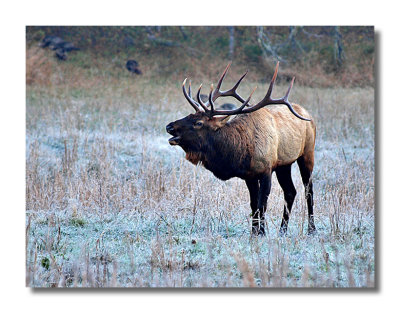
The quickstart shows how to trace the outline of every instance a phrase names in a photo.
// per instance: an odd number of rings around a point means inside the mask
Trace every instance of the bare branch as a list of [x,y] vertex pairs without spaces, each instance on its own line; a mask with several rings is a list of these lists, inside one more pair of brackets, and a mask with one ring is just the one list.
[[257,26],[258,38],[257,40],[261,48],[264,55],[269,54],[279,61],[286,61],[281,57],[279,56],[276,50],[272,45],[268,37],[264,32],[263,26],[259,26],[258,28]]
[[319,39],[323,38],[324,36],[325,35],[318,34],[314,34],[307,31],[306,31],[304,27],[300,27],[301,31],[306,35],[309,37],[313,37]]

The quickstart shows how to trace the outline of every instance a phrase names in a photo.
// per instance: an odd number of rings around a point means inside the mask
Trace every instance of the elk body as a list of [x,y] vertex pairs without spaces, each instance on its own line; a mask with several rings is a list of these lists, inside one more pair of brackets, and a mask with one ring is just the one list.
[[[239,177],[245,181],[250,194],[250,204],[252,212],[252,233],[258,235],[265,235],[265,213],[271,188],[271,174],[275,172],[279,183],[283,190],[285,202],[283,216],[279,232],[284,235],[287,231],[290,214],[296,194],[296,190],[291,177],[291,165],[297,161],[305,189],[308,211],[308,232],[312,234],[315,230],[313,214],[313,193],[312,174],[314,163],[314,153],[316,130],[315,124],[307,111],[299,105],[291,103],[287,100],[294,81],[294,77],[285,96],[278,99],[272,99],[271,95],[279,67],[278,63],[266,96],[258,103],[254,105],[249,105],[252,94],[245,101],[236,91],[246,72],[230,90],[220,91],[220,87],[230,65],[226,68],[219,81],[214,91],[212,87],[207,103],[203,102],[200,96],[201,85],[197,93],[197,101],[192,98],[190,84],[187,92],[185,79],[182,87],[184,95],[196,112],[167,125],[166,129],[173,137],[168,140],[171,145],[179,145],[186,153],[186,159],[195,164],[201,164],[218,178],[222,180],[227,180],[233,177]],[[243,104],[238,108],[233,110],[216,110],[214,102],[217,98],[232,96]],[[232,115],[236,115],[233,119],[229,120]]]

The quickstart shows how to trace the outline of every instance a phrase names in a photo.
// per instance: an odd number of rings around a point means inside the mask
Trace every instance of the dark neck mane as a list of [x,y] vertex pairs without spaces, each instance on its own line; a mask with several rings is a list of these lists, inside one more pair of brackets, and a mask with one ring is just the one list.
[[190,152],[186,152],[186,159],[195,165],[196,165],[201,162],[203,162],[205,158],[204,159],[204,154],[201,152],[196,152],[188,151]]
[[229,179],[233,177],[243,177],[249,168],[251,159],[250,156],[252,147],[248,145],[249,141],[248,125],[240,119],[236,119],[218,130],[207,138],[207,144],[198,152],[194,152],[190,151],[186,152],[186,159],[196,165],[200,163],[207,169],[211,171],[217,177],[223,180]]

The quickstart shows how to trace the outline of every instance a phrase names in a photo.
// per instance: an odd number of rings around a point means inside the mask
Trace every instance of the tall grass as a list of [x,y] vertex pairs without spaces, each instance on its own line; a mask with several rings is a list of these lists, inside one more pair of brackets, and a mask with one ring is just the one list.
[[[291,99],[301,104],[311,112],[317,123],[316,161],[314,175],[316,236],[306,236],[306,207],[300,175],[295,167],[293,174],[298,193],[292,212],[287,237],[278,237],[278,230],[283,211],[283,196],[275,177],[268,203],[266,237],[252,239],[248,192],[243,180],[220,181],[202,167],[196,167],[184,160],[183,151],[167,144],[166,124],[191,112],[180,91],[179,82],[157,82],[148,77],[134,78],[124,72],[112,71],[107,65],[86,71],[69,64],[55,64],[48,73],[52,84],[37,81],[27,86],[26,183],[26,285],[33,287],[339,287],[373,287],[375,273],[374,238],[374,93],[372,88],[359,89],[294,87]],[[242,84],[241,94],[248,94],[256,82],[249,80]],[[254,99],[262,98],[267,86],[259,83]],[[283,93],[287,86],[278,84],[275,91],[277,95]]]

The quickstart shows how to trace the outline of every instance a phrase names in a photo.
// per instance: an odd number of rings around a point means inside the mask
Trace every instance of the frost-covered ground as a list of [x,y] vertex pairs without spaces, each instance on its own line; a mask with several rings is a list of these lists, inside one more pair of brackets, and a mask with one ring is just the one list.
[[[250,235],[250,213],[248,193],[244,182],[236,178],[223,183],[203,168],[194,166],[185,160],[182,150],[168,145],[164,125],[187,114],[191,109],[183,99],[178,85],[166,86],[121,80],[93,88],[27,87],[26,183],[27,285],[35,287],[77,286],[90,287],[231,287],[257,286],[280,287],[370,287],[374,285],[375,266],[374,217],[374,97],[372,89],[316,89],[296,87],[291,98],[304,105],[313,115],[317,122],[317,141],[314,180],[317,235],[306,236],[306,209],[300,176],[296,164],[293,172],[295,185],[298,191],[286,237],[278,237],[278,230],[283,210],[283,195],[274,176],[267,212],[267,236],[253,239]],[[254,98],[261,98],[263,88],[259,88]],[[286,87],[277,86],[277,94]]]

